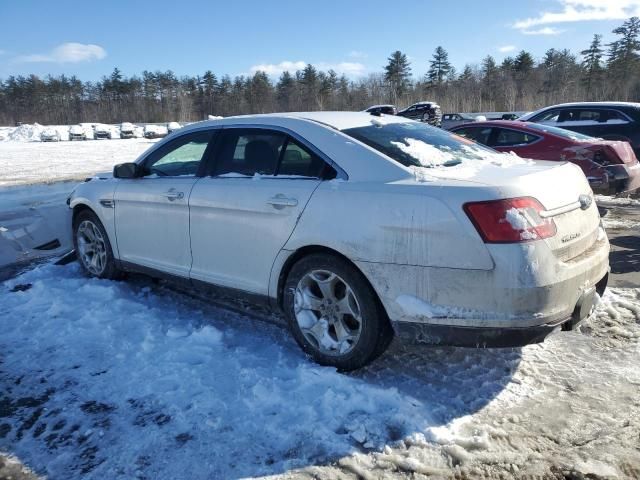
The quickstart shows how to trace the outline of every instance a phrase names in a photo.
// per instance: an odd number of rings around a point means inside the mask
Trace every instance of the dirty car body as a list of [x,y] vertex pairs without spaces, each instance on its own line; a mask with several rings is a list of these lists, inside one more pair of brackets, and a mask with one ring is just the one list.
[[[197,288],[210,286],[267,300],[273,308],[285,310],[306,336],[297,342],[319,362],[349,369],[361,366],[377,356],[389,342],[378,342],[376,352],[345,364],[338,360],[366,336],[368,312],[381,312],[391,328],[377,333],[429,344],[475,346],[509,346],[538,342],[559,326],[571,326],[588,314],[596,292],[606,286],[609,247],[588,182],[577,166],[567,162],[537,162],[497,153],[442,130],[400,117],[378,117],[356,112],[311,112],[234,117],[189,125],[153,146],[134,163],[117,166],[113,178],[95,179],[77,186],[69,200],[75,227],[91,211],[105,228],[117,268],[170,276]],[[350,315],[359,322],[339,325],[330,300],[335,293],[340,304],[350,303]],[[287,283],[297,271],[321,257],[329,259],[297,283]],[[190,152],[188,165],[170,165],[170,160],[186,149]],[[342,293],[319,291],[329,284],[341,285]],[[316,312],[301,319],[299,309]],[[331,272],[333,263],[342,266]]]
[[640,165],[630,144],[626,141],[606,140],[551,126],[521,121],[489,121],[451,128],[453,132],[479,142],[501,152],[514,152],[522,157],[540,160],[559,161],[569,161],[579,166],[587,178],[593,190],[597,193],[611,195],[633,192],[640,188]]

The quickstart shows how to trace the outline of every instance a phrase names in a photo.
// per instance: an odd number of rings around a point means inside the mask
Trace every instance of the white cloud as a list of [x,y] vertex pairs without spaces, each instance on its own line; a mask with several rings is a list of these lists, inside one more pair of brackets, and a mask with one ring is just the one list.
[[[261,70],[269,75],[279,75],[285,71],[293,72],[304,69],[308,62],[302,61],[283,61],[276,64],[258,64],[251,67],[249,72],[254,73]],[[355,62],[342,62],[336,63],[321,62],[311,64],[319,70],[327,71],[331,69],[340,74],[344,74],[350,76],[356,76],[364,74],[366,68],[363,64]]]
[[539,29],[533,30],[522,30],[521,33],[528,35],[558,35],[564,32],[564,30],[562,30],[552,27],[544,27]]
[[506,53],[511,52],[516,50],[516,46],[512,45],[504,45],[506,46],[501,46],[497,48],[498,51],[502,53]]
[[516,21],[512,26],[516,29],[525,30],[535,26],[562,23],[599,20],[625,20],[632,16],[640,16],[640,0],[558,0],[562,8],[562,11],[548,11],[542,12],[539,16]]
[[16,60],[22,62],[43,62],[66,63],[74,63],[104,59],[107,55],[105,49],[98,45],[92,44],[85,44],[71,42],[64,43],[56,47],[50,52],[46,54],[35,54],[18,57]]
[[350,51],[348,55],[350,58],[363,59],[368,57],[368,55],[361,51],[354,50]]
[[278,75],[286,71],[293,73],[294,71],[303,69],[307,64],[306,62],[302,61],[284,61],[277,64],[260,64],[252,66],[249,70],[253,73],[258,71],[262,71],[270,75]]

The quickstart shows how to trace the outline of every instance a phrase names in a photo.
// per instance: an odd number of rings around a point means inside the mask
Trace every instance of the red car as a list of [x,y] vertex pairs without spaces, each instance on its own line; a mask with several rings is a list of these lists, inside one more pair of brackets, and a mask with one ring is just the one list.
[[594,192],[609,195],[619,194],[634,191],[640,188],[640,165],[629,142],[605,140],[558,128],[536,123],[517,121],[486,121],[462,125],[452,128],[452,132],[502,152],[513,152],[521,157],[539,160],[562,161],[569,161],[581,167]]

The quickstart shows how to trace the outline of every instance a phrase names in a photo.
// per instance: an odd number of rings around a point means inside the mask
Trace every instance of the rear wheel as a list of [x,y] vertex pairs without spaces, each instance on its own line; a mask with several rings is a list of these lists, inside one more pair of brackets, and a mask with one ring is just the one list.
[[73,228],[73,237],[74,245],[78,259],[85,272],[93,277],[112,279],[119,277],[120,273],[116,267],[112,249],[106,231],[97,216],[92,211],[86,210],[79,213],[74,221]]
[[357,369],[371,362],[386,349],[393,337],[393,332],[385,313],[374,291],[360,272],[346,261],[336,256],[321,254],[312,254],[296,263],[289,274],[285,287],[284,298],[284,308],[293,336],[304,351],[320,364],[332,366],[345,371]]

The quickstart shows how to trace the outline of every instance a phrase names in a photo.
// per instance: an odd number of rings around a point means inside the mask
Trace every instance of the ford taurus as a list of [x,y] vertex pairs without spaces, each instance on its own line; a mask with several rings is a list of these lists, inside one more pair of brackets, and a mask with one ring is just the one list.
[[94,178],[76,187],[68,202],[73,211],[73,238],[80,263],[89,275],[112,279],[129,270],[167,277],[204,291],[219,290],[266,301],[284,313],[296,342],[317,362],[346,370],[362,367],[382,353],[394,336],[426,344],[505,347],[539,342],[555,329],[569,329],[588,315],[598,292],[603,292],[607,281],[609,245],[587,180],[578,167],[568,162],[538,162],[500,153],[427,124],[393,116],[378,117],[356,112],[311,112],[233,117],[189,125],[157,143],[133,162],[115,166],[112,178]]

